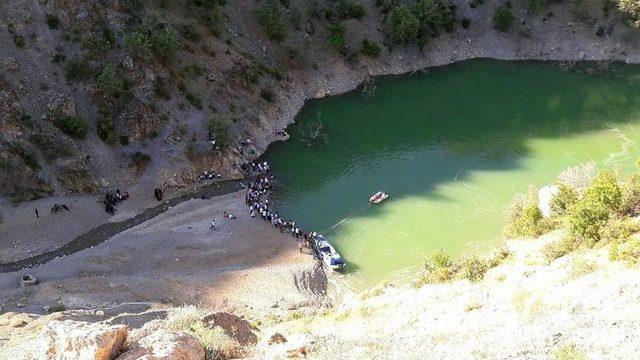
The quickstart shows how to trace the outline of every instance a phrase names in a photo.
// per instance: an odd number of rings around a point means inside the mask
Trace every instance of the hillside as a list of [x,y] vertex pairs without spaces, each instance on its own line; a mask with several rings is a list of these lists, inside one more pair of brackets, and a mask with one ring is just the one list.
[[[195,182],[205,169],[227,178],[242,177],[241,165],[261,154],[271,142],[284,139],[275,132],[290,124],[306,99],[321,97],[353,89],[371,75],[403,73],[471,58],[639,61],[638,33],[632,24],[638,10],[632,4],[587,0],[576,4],[516,1],[503,8],[500,1],[438,1],[431,3],[406,2],[412,10],[395,1],[303,1],[174,1],[39,1],[8,0],[0,4],[0,49],[3,55],[0,82],[0,165],[0,195],[11,196],[14,203],[43,196],[93,192],[140,183],[146,192],[158,185],[182,187]],[[493,20],[502,11],[503,20]]]

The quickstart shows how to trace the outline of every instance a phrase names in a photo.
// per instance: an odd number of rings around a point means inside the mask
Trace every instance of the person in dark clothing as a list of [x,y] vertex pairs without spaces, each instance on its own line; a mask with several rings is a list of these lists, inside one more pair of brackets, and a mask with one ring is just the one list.
[[62,204],[61,207],[67,211],[71,211],[70,210],[66,204]]
[[35,210],[36,217],[39,218],[39,213],[37,207]]

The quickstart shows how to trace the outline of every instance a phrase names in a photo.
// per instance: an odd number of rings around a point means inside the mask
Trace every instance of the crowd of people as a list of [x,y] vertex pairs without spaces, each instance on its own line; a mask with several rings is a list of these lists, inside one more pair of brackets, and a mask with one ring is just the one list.
[[114,215],[117,210],[117,205],[123,201],[127,200],[129,197],[128,191],[125,191],[123,195],[118,188],[114,193],[110,192],[106,192],[103,202],[105,206],[105,210],[109,215]]
[[273,190],[275,177],[270,174],[270,167],[266,161],[261,163],[250,163],[250,169],[258,175],[257,179],[249,184],[245,197],[245,201],[249,208],[250,217],[255,217],[259,216],[263,220],[269,222],[282,233],[290,233],[298,242],[299,250],[302,252],[303,247],[311,247],[313,243],[313,239],[317,236],[317,232],[304,232],[298,224],[294,221],[285,219],[280,216],[277,211],[272,210],[269,206],[269,199],[262,200],[262,196]]

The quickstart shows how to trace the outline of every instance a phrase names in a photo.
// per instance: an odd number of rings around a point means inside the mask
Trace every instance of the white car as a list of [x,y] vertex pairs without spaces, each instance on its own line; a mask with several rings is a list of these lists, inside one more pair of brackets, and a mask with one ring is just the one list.
[[318,254],[321,258],[324,264],[335,271],[342,269],[346,265],[342,258],[332,245],[321,235],[317,235],[315,238],[315,247]]

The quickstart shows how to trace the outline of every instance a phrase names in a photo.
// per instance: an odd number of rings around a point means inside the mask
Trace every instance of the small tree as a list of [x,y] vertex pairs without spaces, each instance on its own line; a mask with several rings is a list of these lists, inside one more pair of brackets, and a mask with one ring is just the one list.
[[224,148],[228,145],[230,140],[228,132],[231,122],[230,118],[226,116],[222,115],[214,115],[209,118],[206,124],[207,129],[210,139],[215,140],[217,145]]
[[121,96],[125,89],[125,83],[123,79],[118,76],[117,71],[116,65],[112,63],[106,65],[102,72],[97,79],[98,85],[102,93],[106,96],[113,98],[117,98]]
[[258,21],[261,25],[269,38],[278,42],[283,41],[287,36],[287,29],[282,7],[278,0],[269,0],[265,6],[258,10],[256,14]]
[[81,116],[73,116],[71,117],[65,117],[54,120],[54,125],[66,134],[73,138],[80,139],[85,139],[88,127],[85,121]]
[[155,55],[165,61],[170,62],[174,59],[176,53],[179,47],[178,40],[176,34],[169,26],[165,25],[160,27],[160,29],[152,32],[151,40],[151,44]]
[[508,31],[511,27],[515,19],[515,18],[511,11],[508,7],[504,6],[500,6],[494,14],[493,19],[493,24],[495,29],[499,31],[504,32]]
[[326,27],[330,34],[329,37],[329,44],[336,50],[340,52],[344,52],[345,42],[344,35],[346,31],[346,26],[342,23],[338,23],[334,24],[328,24]]
[[393,7],[389,15],[386,26],[386,35],[392,44],[407,44],[415,40],[417,36],[419,28],[419,22],[415,15],[403,4]]
[[371,41],[366,38],[362,40],[361,49],[362,54],[369,57],[376,58],[380,55],[381,51],[381,48],[379,44],[373,41]]
[[130,33],[125,35],[124,40],[126,46],[129,51],[135,56],[145,61],[151,60],[152,51],[152,47],[149,39],[144,33],[137,31]]

